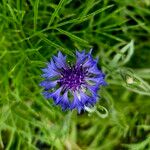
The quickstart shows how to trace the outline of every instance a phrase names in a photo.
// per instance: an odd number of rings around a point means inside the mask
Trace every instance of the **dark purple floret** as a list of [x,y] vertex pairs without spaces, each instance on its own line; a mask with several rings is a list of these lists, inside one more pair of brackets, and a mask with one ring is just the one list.
[[65,89],[75,91],[78,89],[80,89],[82,84],[85,84],[85,80],[84,80],[87,74],[87,69],[84,69],[82,66],[82,65],[78,66],[74,66],[64,69],[63,70],[61,73],[60,84],[62,87],[63,85]]
[[46,68],[42,69],[43,73],[43,75],[42,76],[46,79],[40,83],[40,86],[44,87],[45,92],[44,90],[43,94],[47,99],[51,98],[53,99],[55,104],[61,106],[63,110],[70,109],[77,109],[80,114],[80,111],[85,109],[85,107],[88,107],[93,106],[96,102],[98,98],[98,97],[97,93],[101,85],[106,85],[106,83],[104,79],[105,75],[103,74],[101,70],[99,70],[97,66],[97,62],[98,60],[93,59],[91,54],[91,50],[87,55],[84,51],[80,52],[76,51],[76,61],[75,65],[68,65],[66,62],[66,56],[63,56],[61,52],[58,53],[58,57],[54,56],[49,63],[48,63]]

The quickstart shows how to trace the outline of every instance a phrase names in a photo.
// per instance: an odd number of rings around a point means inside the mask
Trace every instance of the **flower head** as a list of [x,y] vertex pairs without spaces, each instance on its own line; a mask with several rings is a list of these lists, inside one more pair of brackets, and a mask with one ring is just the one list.
[[46,79],[40,83],[40,86],[44,87],[44,91],[43,94],[46,99],[50,99],[51,98],[53,99],[55,104],[61,106],[63,110],[70,109],[70,110],[75,109],[77,109],[80,114],[81,110],[85,110],[85,107],[89,107],[94,105],[97,101],[98,97],[97,93],[101,85],[106,85],[106,83],[104,79],[105,76],[99,68],[98,70],[97,64],[98,60],[92,58],[91,51],[87,54],[86,55],[85,51],[80,52],[76,51],[76,63],[73,65],[68,65],[66,62],[66,56],[65,56],[60,52],[58,52],[58,56],[54,56],[44,69],[42,69],[43,73],[42,77]]

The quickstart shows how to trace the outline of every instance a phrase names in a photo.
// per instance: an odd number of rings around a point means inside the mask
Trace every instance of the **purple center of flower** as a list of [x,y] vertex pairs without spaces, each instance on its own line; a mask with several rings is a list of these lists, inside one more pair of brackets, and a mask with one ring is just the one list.
[[78,66],[73,66],[66,69],[63,68],[63,69],[61,73],[60,85],[64,87],[66,89],[70,89],[74,91],[80,88],[82,84],[84,84],[85,83],[84,79],[87,74],[87,69],[83,69],[82,65]]

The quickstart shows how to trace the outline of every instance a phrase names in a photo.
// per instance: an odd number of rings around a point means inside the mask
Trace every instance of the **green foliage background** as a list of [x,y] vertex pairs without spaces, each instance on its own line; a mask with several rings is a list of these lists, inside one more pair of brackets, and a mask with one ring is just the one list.
[[[150,84],[150,21],[150,0],[144,0],[59,0],[2,0],[0,3],[0,149],[13,150],[66,150],[120,150],[124,149],[139,150],[150,150]],[[88,112],[79,114],[75,111],[62,112],[60,108],[53,106],[52,101],[46,101],[41,94],[42,90],[39,86],[39,82],[42,80],[41,75],[41,69],[50,58],[60,50],[64,54],[68,55],[68,59],[72,61],[76,49],[81,50],[86,49],[87,53],[93,47],[93,57],[99,57],[99,64],[104,72],[106,73],[107,87],[102,87],[100,91],[101,98],[97,105],[103,105],[109,112],[109,116],[103,119],[94,113],[89,115]]]

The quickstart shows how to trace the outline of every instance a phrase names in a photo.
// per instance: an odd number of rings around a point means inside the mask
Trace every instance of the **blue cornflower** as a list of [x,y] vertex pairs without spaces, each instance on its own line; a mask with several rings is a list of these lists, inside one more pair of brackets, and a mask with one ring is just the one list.
[[64,56],[59,50],[58,55],[59,56],[54,56],[44,69],[42,69],[43,73],[42,77],[46,79],[40,83],[40,86],[44,87],[44,91],[43,94],[46,99],[50,99],[51,98],[53,99],[55,104],[61,106],[63,110],[70,109],[70,110],[75,109],[77,109],[79,113],[87,107],[93,106],[97,101],[98,97],[97,93],[101,85],[106,85],[106,83],[104,79],[105,75],[102,71],[98,69],[97,65],[98,59],[93,59],[91,54],[91,50],[87,55],[84,50],[83,52],[76,51],[76,64],[72,65],[66,63],[66,56]]

